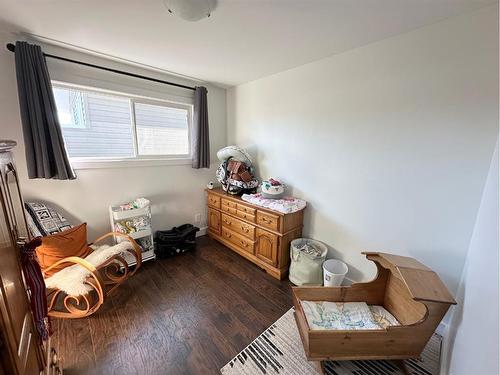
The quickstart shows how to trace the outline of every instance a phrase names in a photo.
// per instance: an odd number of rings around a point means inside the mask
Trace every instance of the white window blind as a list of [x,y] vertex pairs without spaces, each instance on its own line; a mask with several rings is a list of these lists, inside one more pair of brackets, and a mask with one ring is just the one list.
[[83,159],[106,159],[177,158],[184,156],[188,157],[190,153],[189,135],[192,112],[192,105],[174,103],[158,100],[147,100],[127,95],[116,95],[73,87],[61,86],[54,85],[54,92],[58,114],[66,147],[70,158]]
[[164,106],[135,102],[135,116],[137,133],[138,151],[139,155],[189,155],[189,146],[188,121],[189,113],[186,108],[177,108],[170,106]]

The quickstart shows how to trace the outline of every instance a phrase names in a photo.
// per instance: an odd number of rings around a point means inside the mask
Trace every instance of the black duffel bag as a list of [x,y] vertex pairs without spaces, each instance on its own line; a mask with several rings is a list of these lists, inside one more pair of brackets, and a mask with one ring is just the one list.
[[155,252],[157,258],[162,259],[183,253],[187,251],[194,250],[196,246],[196,234],[199,230],[199,228],[191,224],[185,224],[178,227],[175,227],[170,230],[160,231],[156,231],[154,236]]

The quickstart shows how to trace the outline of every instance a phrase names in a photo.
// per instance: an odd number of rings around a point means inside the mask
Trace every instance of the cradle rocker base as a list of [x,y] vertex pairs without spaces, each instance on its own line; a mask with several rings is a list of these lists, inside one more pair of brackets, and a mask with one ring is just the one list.
[[[411,373],[404,361],[405,360],[393,360],[392,362],[406,375],[411,375]],[[325,375],[326,373],[324,363],[324,361],[317,361],[313,362],[317,370],[319,375]]]

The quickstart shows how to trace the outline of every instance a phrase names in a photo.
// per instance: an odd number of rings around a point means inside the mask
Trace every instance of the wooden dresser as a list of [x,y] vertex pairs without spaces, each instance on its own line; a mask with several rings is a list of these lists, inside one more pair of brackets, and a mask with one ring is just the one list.
[[303,223],[303,210],[289,214],[285,214],[260,207],[243,201],[240,197],[227,194],[221,189],[207,190],[208,220],[208,235],[259,266],[275,278],[282,279],[287,275],[290,260],[289,255],[289,247],[290,241],[301,236]]

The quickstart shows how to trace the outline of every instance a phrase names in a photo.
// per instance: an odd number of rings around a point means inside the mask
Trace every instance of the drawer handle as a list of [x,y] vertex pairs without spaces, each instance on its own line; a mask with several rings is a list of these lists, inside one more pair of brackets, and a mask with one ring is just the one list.
[[249,233],[249,229],[246,227],[242,226],[241,228],[243,232],[248,233]]
[[265,219],[267,218],[263,217],[262,216],[261,221],[265,223],[272,224],[273,222],[273,220]]
[[229,225],[231,225],[231,221],[229,221],[225,219],[224,218],[224,222]]
[[246,242],[242,241],[240,241],[242,245],[242,246],[247,247],[248,247],[248,244]]
[[226,232],[226,236],[227,238],[231,238],[231,234]]

